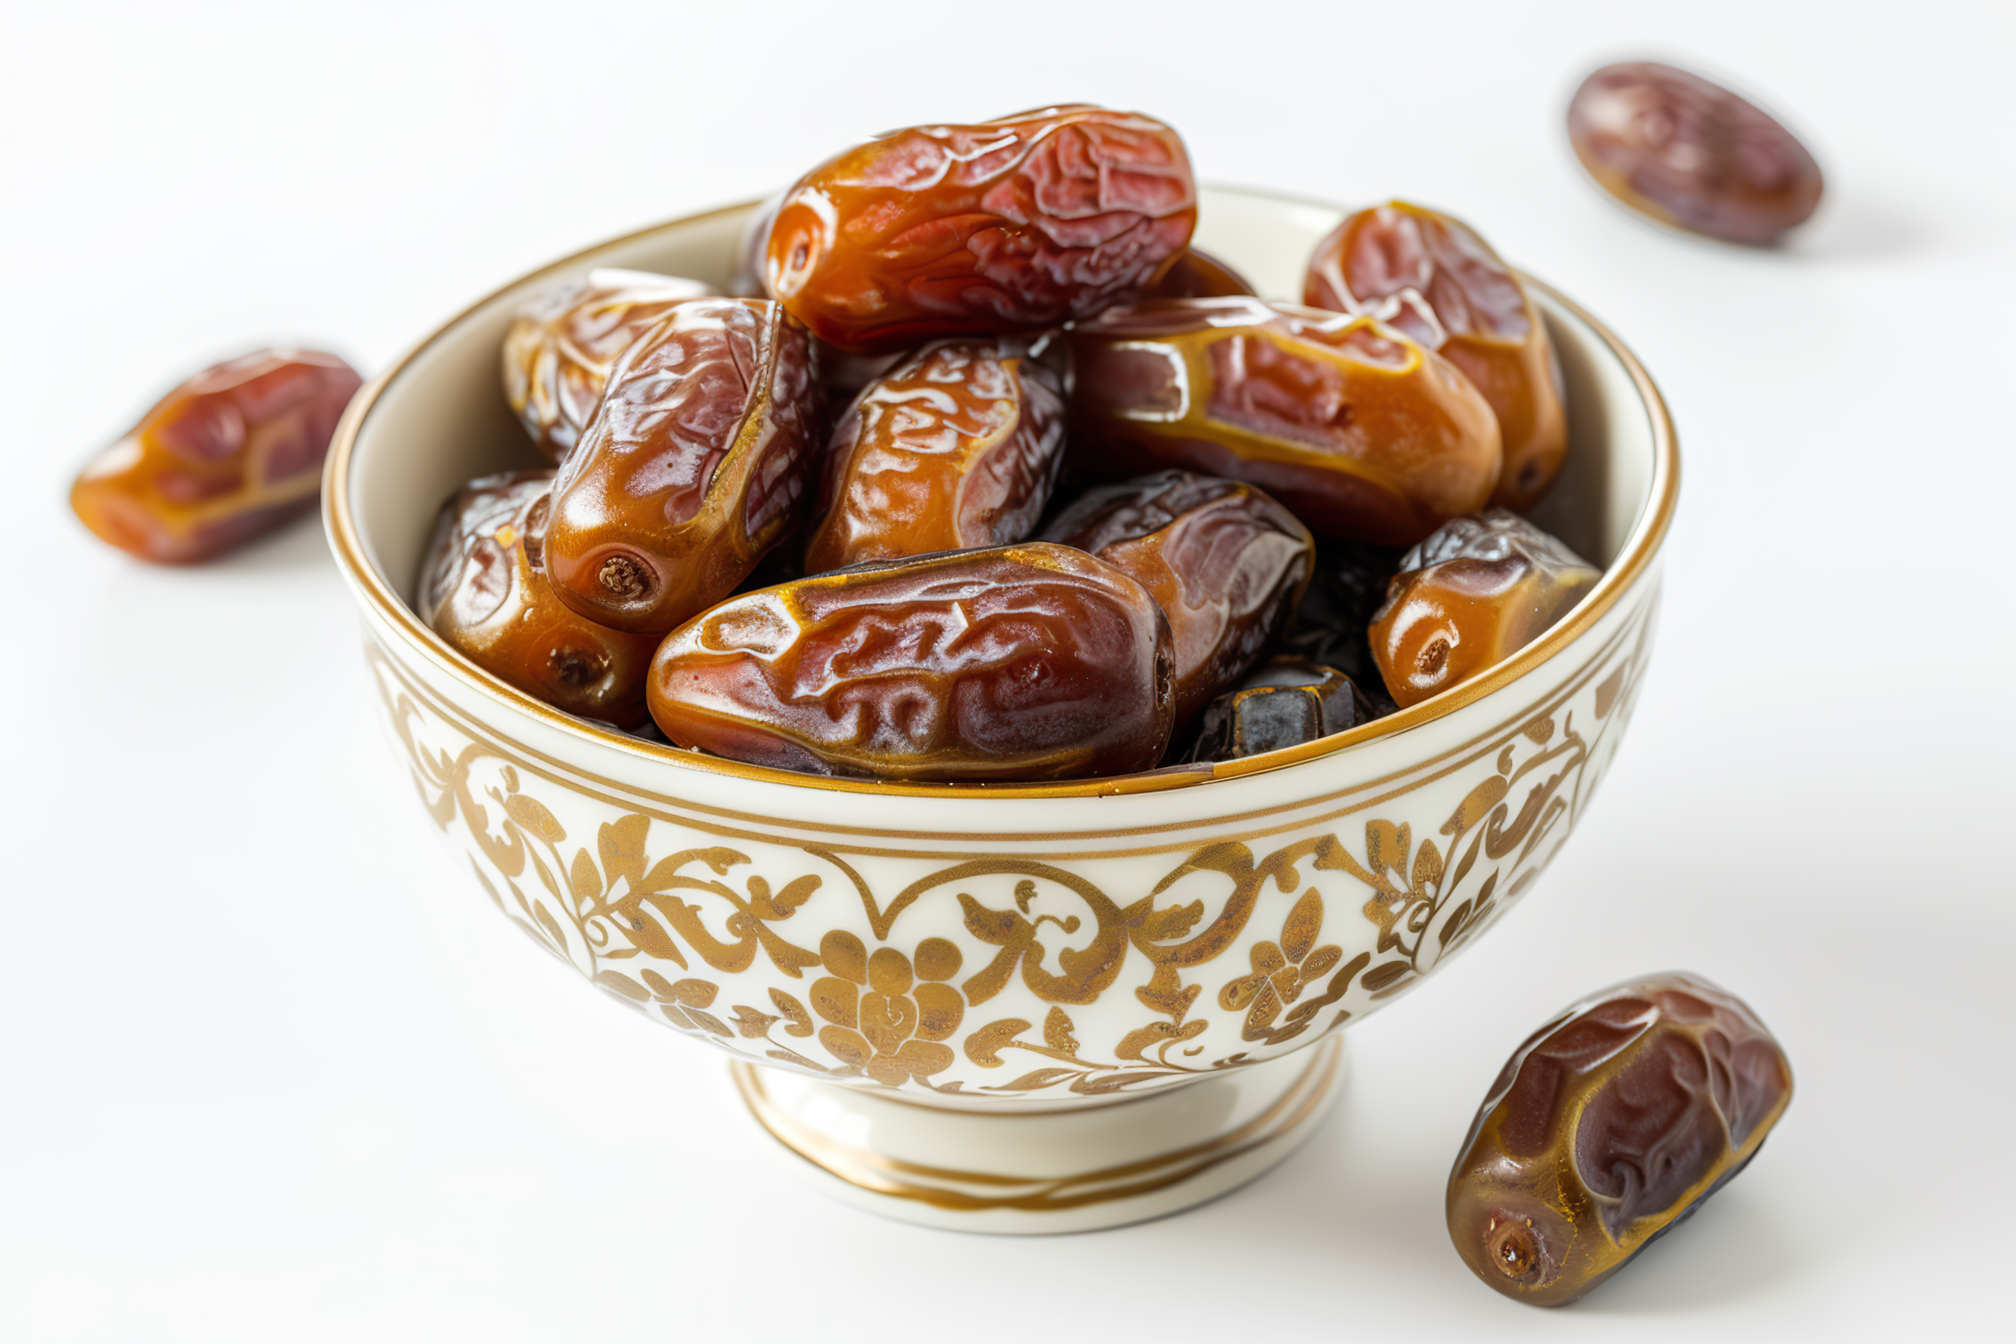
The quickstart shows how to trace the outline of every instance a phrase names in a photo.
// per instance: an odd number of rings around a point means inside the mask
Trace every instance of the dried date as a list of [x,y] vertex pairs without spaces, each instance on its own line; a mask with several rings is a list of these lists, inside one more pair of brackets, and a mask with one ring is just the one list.
[[98,456],[75,479],[70,502],[78,517],[101,539],[140,558],[161,563],[187,563],[211,558],[268,532],[316,507],[322,464],[338,420],[363,380],[347,363],[333,355],[297,349],[263,349],[211,367],[183,382],[152,408],[129,433]]
[[1117,475],[1177,466],[1260,485],[1287,505],[1313,530],[1384,545],[1410,546],[1446,520],[1483,506],[1498,481],[1503,453],[1496,417],[1477,389],[1451,363],[1376,320],[1236,297],[1219,299],[1154,300],[1108,311],[1073,329],[1072,427],[1097,469]]
[[1510,1298],[1541,1306],[1565,1305],[1591,1290],[1688,1215],[1749,1163],[1791,1101],[1790,1066],[1780,1045],[1746,1004],[1697,976],[1669,973],[1607,989],[1570,1007],[1530,1037],[1507,1062],[1479,1111],[1450,1176],[1445,1212],[1457,1253],[1481,1280]]
[[611,374],[596,416],[557,476],[545,550],[546,570],[560,599],[591,621],[629,631],[663,633],[734,591],[765,553],[787,537],[802,511],[820,428],[820,396],[811,374],[807,333],[781,307],[767,300],[706,298],[680,302],[626,350]]
[[1376,547],[1327,536],[1317,541],[1313,576],[1281,639],[1282,652],[1338,669],[1350,676],[1383,715],[1394,708],[1383,688],[1382,679],[1372,659],[1368,633],[1372,619],[1384,603],[1389,580],[1397,573],[1404,552],[1397,548]]
[[765,286],[819,337],[845,349],[869,353],[905,349],[938,337],[977,334],[1036,334],[1137,294],[1158,279],[1188,242],[1196,219],[1196,191],[1186,150],[1174,130],[1151,118],[1082,104],[1033,111],[974,125],[923,126],[893,132],[843,152],[806,175],[786,194],[769,232]]
[[1294,515],[1256,486],[1182,471],[1166,471],[1089,492],[1063,511],[1044,532],[1044,539],[1088,551],[1132,576],[1150,592],[1168,618],[1174,640],[1176,721],[1182,725],[1246,672],[1299,599],[1310,573],[1315,545],[1308,531]]
[[1196,736],[1183,756],[1186,761],[1228,761],[1300,745],[1354,728],[1378,716],[1373,704],[1351,678],[1338,669],[1295,658],[1276,658],[1258,668],[1236,688],[1212,701],[1201,716]]
[[1174,264],[1142,294],[1142,299],[1166,299],[1256,296],[1257,292],[1248,281],[1226,262],[1192,246],[1179,254]]
[[653,661],[648,689],[651,713],[670,742],[738,760],[808,772],[914,781],[1007,781],[1108,775],[1153,767],[1164,752],[1173,724],[1173,653],[1167,621],[1144,588],[1114,567],[1070,547],[1030,544],[868,564],[741,596],[713,608],[667,637]]
[[816,574],[866,561],[1014,543],[1028,537],[1046,506],[1062,459],[1065,431],[1062,343],[1047,337],[1030,340],[1006,337],[936,341],[868,385],[841,418],[828,447],[814,522],[806,549],[806,571]]

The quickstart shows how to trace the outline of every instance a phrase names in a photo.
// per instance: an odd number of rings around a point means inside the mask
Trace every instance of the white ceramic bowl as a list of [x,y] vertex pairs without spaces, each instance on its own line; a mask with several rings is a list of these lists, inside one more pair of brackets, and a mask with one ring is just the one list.
[[[438,503],[472,476],[538,463],[499,391],[499,347],[513,311],[534,293],[598,265],[653,270],[725,283],[747,206],[665,223],[530,273],[444,325],[362,390],[329,454],[324,510],[334,551],[363,612],[373,687],[424,808],[498,912],[621,1003],[739,1058],[795,1071],[796,1080],[742,1073],[743,1093],[768,1126],[834,1182],[915,1204],[937,1222],[995,1211],[1008,1220],[1107,1204],[1160,1212],[1134,1176],[1092,1181],[1101,1166],[1022,1172],[948,1166],[946,1154],[1033,1130],[931,1128],[916,1109],[844,1101],[832,1082],[952,1110],[1059,1113],[1217,1078],[1224,1098],[1160,1149],[1139,1112],[1126,1125],[1140,1150],[1191,1154],[1153,1177],[1196,1195],[1200,1160],[1222,1181],[1286,1145],[1314,1115],[1315,1064],[1265,1062],[1326,1038],[1414,987],[1521,900],[1582,817],[1624,731],[1650,652],[1659,599],[1659,550],[1677,499],[1676,439],[1658,392],[1631,354],[1584,311],[1542,284],[1535,287],[1565,369],[1571,430],[1569,466],[1536,517],[1607,571],[1600,585],[1544,638],[1481,678],[1351,733],[1215,769],[1030,786],[907,786],[815,778],[697,756],[598,729],[532,700],[464,660],[414,617],[408,599]],[[1233,263],[1271,297],[1298,298],[1303,261],[1342,212],[1306,202],[1225,189],[1204,191],[1197,244]],[[998,1181],[1078,1179],[1065,1193],[1002,1195]],[[1120,1142],[1111,1135],[1067,1142],[1082,1154]],[[932,1129],[864,1141],[875,1125]],[[894,1197],[877,1183],[929,1187]]]

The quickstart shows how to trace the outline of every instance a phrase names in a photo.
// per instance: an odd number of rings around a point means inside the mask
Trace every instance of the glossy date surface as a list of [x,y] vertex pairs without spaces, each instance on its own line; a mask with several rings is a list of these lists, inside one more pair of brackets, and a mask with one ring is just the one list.
[[1282,501],[1314,531],[1399,547],[1418,541],[1447,519],[1482,507],[1498,482],[1503,451],[1496,416],[1476,388],[1449,362],[1374,319],[1235,297],[1222,299],[1154,300],[1108,311],[1073,329],[1072,427],[1096,468],[1114,476],[1177,466],[1259,485]]
[[1182,471],[1165,471],[1088,492],[1061,513],[1044,532],[1044,539],[1088,551],[1133,577],[1154,597],[1168,619],[1174,640],[1176,721],[1183,724],[1248,670],[1299,598],[1309,577],[1315,545],[1308,531],[1294,515],[1256,486]]
[[1176,133],[1153,117],[1069,104],[973,125],[920,126],[890,133],[843,152],[803,177],[786,195],[770,228],[764,286],[818,336],[846,349],[870,353],[903,349],[940,336],[1038,333],[1132,296],[1159,278],[1190,238],[1196,220],[1196,190],[1186,150]]
[[1258,293],[1247,280],[1227,263],[1200,249],[1193,247],[1183,250],[1165,273],[1143,292],[1142,299],[1162,299],[1254,296]]
[[1450,1176],[1445,1214],[1455,1248],[1479,1279],[1509,1297],[1540,1306],[1562,1305],[1588,1292],[1706,1200],[1753,1158],[1792,1098],[1792,1074],[1780,1045],[1746,1004],[1698,976],[1670,973],[1612,987],[1570,1007],[1530,1037],[1508,1061],[1480,1109]]
[[152,408],[130,432],[87,465],[74,482],[70,499],[77,516],[101,539],[140,558],[160,563],[187,563],[211,558],[268,532],[316,507],[322,464],[337,423],[363,379],[335,355],[296,349],[263,349],[211,367],[183,382]]
[[1544,320],[1516,275],[1475,231],[1454,217],[1397,200],[1350,215],[1315,248],[1305,280],[1304,303],[1320,308],[1377,318],[1451,361],[1478,388],[1497,416],[1505,463],[1491,502],[1523,512],[1535,504],[1558,473],[1568,449],[1561,371]]
[[820,430],[820,396],[811,374],[808,335],[780,306],[765,300],[708,298],[683,301],[629,346],[612,371],[597,415],[557,475],[544,561],[556,594],[573,609],[601,625],[661,634],[734,591],[765,553],[784,539],[802,511]]
[[1099,776],[1151,768],[1162,756],[1173,726],[1172,651],[1167,622],[1147,591],[1120,571],[1071,547],[1032,543],[871,564],[735,597],[670,634],[655,656],[649,682],[650,712],[670,742],[737,760],[807,772],[913,781],[1009,781]]
[[955,339],[933,343],[868,385],[840,418],[828,447],[804,565],[815,574],[867,561],[1014,543],[1028,537],[1046,506],[1062,459],[1066,431],[1062,347],[1054,338]]
[[1767,245],[1811,216],[1824,190],[1821,169],[1807,148],[1779,122],[1732,91],[1677,67],[1651,62],[1610,65],[1591,74],[1574,95],[1567,113],[1568,132],[1577,157],[1598,184],[1630,208],[1663,223],[1729,242]]
[[1198,731],[1185,756],[1186,761],[1229,761],[1312,742],[1370,721],[1377,716],[1375,708],[1351,678],[1338,669],[1291,657],[1272,659],[1253,671],[1239,686],[1212,701],[1199,720]]
[[507,401],[541,453],[556,464],[569,454],[593,418],[614,364],[631,343],[678,303],[717,292],[700,281],[633,271],[597,268],[584,279],[556,289],[519,310],[503,346],[503,380]]
[[1474,517],[1453,520],[1406,554],[1368,633],[1374,660],[1394,701],[1403,709],[1478,675],[1525,647],[1563,617],[1598,581],[1602,574],[1555,538],[1518,515],[1496,507]]
[[656,639],[599,626],[566,607],[550,590],[540,561],[554,472],[502,473],[472,481],[443,505],[423,563],[418,585],[417,614],[453,647],[494,676],[563,711],[630,730],[649,720],[643,690]]

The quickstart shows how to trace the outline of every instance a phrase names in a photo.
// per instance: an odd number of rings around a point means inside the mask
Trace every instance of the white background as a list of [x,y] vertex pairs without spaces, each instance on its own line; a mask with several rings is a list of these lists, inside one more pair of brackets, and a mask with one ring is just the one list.
[[[2009,1265],[2011,902],[2011,336],[2016,290],[2007,7],[1994,5],[1216,3],[758,7],[735,4],[32,5],[14,0],[0,22],[0,247],[7,501],[0,905],[0,1333],[12,1339],[583,1339],[1476,1338],[1982,1337]],[[372,371],[466,302],[550,257],[675,214],[767,192],[858,134],[917,121],[975,119],[1060,99],[1147,109],[1182,129],[1203,177],[1362,203],[1397,194],[1449,208],[1613,324],[1659,378],[1680,422],[1685,472],[1658,655],[1627,745],[1590,820],[1528,903],[1434,987],[1349,1033],[1356,1069],[1341,1107],[1291,1162],[1219,1203],[1155,1224],[1068,1239],[996,1240],[917,1230],[846,1210],[790,1182],[729,1104],[721,1061],[593,994],[496,918],[426,825],[372,720],[354,612],[312,524],[203,570],[153,571],[89,539],[63,506],[70,473],[185,373],[268,340],[326,343]],[[1583,1304],[1550,1314],[1505,1303],[1461,1268],[1441,1226],[1442,1183],[1473,1109],[1507,1052],[1548,1013],[1592,987],[1662,967],[1694,968],[1747,997],[1789,1046],[1800,1091],[1761,1158],[1692,1222]],[[1593,191],[1563,145],[1562,106],[1589,67],[1640,55],[1674,58],[1753,92],[1803,133],[1829,172],[1821,218],[1779,253],[1704,246],[1641,225]]]

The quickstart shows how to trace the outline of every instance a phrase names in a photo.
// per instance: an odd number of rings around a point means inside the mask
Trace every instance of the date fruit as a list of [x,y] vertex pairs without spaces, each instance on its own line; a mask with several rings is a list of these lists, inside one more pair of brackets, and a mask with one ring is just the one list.
[[496,474],[472,481],[443,505],[418,579],[418,615],[455,649],[488,672],[556,708],[627,731],[647,721],[644,684],[657,639],[602,627],[578,615],[555,598],[541,566],[541,549],[554,472],[545,471]]
[[1384,602],[1389,580],[1397,573],[1404,551],[1325,537],[1317,541],[1313,576],[1281,639],[1282,652],[1343,671],[1356,682],[1382,715],[1393,709],[1371,655],[1368,632],[1372,619]]
[[1144,292],[1143,299],[1211,298],[1220,297],[1254,296],[1258,293],[1247,280],[1225,262],[1193,246],[1180,253],[1175,262],[1164,275]]
[[975,125],[922,126],[890,133],[843,152],[800,179],[781,203],[769,233],[766,287],[818,336],[846,349],[871,353],[905,349],[937,337],[978,334],[1037,334],[1137,294],[1160,277],[1188,242],[1196,220],[1196,191],[1186,151],[1177,133],[1153,118],[1084,104],[1036,110]]
[[806,772],[915,781],[1007,781],[1107,775],[1152,768],[1164,752],[1173,724],[1173,653],[1168,623],[1146,590],[1119,570],[1078,550],[1045,542],[868,564],[733,598],[670,634],[653,660],[648,689],[651,713],[670,742],[742,761]]
[[1024,540],[1034,528],[1050,496],[1063,455],[1065,425],[1061,343],[1048,336],[1032,341],[1006,337],[950,340],[931,344],[867,386],[838,422],[827,451],[814,523],[806,549],[806,571],[816,574],[870,560],[1003,545]]
[[1445,1213],[1457,1252],[1480,1279],[1508,1297],[1539,1306],[1563,1305],[1584,1295],[1684,1218],[1749,1164],[1790,1102],[1794,1082],[1780,1045],[1745,1003],[1697,976],[1670,973],[1609,988],[1570,1007],[1526,1040],[1508,1061],[1481,1107],[1450,1176]]
[[717,293],[703,282],[642,272],[598,268],[584,280],[557,289],[519,310],[503,346],[503,379],[507,401],[543,455],[557,463],[567,457],[594,416],[615,362],[637,337],[661,320],[674,304]]
[[1310,575],[1315,543],[1296,516],[1256,486],[1182,471],[1166,471],[1090,491],[1057,516],[1043,537],[1098,556],[1140,582],[1160,605],[1171,627],[1175,657],[1175,719],[1180,726],[1246,673],[1299,597]]
[[1516,514],[1495,508],[1448,523],[1407,553],[1369,632],[1374,660],[1394,701],[1403,709],[1480,674],[1525,647],[1564,616],[1600,578],[1602,574],[1557,539]]
[[1734,243],[1767,245],[1811,216],[1823,192],[1822,170],[1804,145],[1774,118],[1731,91],[1687,71],[1657,62],[1614,64],[1592,73],[1575,93],[1567,113],[1568,136],[1581,163],[1599,185],[1631,209],[1667,225]]
[[1261,666],[1236,689],[1218,697],[1204,710],[1195,739],[1184,756],[1187,761],[1228,761],[1304,744],[1369,722],[1377,716],[1375,708],[1351,678],[1337,669],[1295,658],[1276,658]]
[[1562,375],[1543,318],[1516,275],[1474,231],[1454,217],[1396,200],[1349,216],[1315,248],[1305,280],[1304,302],[1314,307],[1377,318],[1451,361],[1478,388],[1497,416],[1503,447],[1503,469],[1491,502],[1514,510],[1530,510],[1557,475],[1568,450]]
[[275,529],[316,506],[323,462],[337,422],[363,380],[346,362],[330,354],[296,349],[263,349],[211,367],[183,382],[152,408],[133,430],[94,459],[77,477],[70,496],[74,512],[99,538],[140,558],[161,563],[187,563],[211,558]]
[[557,474],[545,549],[545,568],[560,599],[591,621],[634,632],[663,633],[728,595],[796,524],[813,466],[821,400],[811,374],[808,335],[780,306],[767,300],[704,298],[679,303],[619,357],[596,416]]
[[1274,495],[1315,531],[1393,546],[1412,545],[1448,519],[1482,507],[1498,481],[1502,455],[1497,418],[1478,390],[1451,363],[1376,320],[1233,296],[1219,299],[1155,300],[1109,311],[1073,329],[1072,429],[1099,468],[1114,475],[1178,466],[1259,485]]

